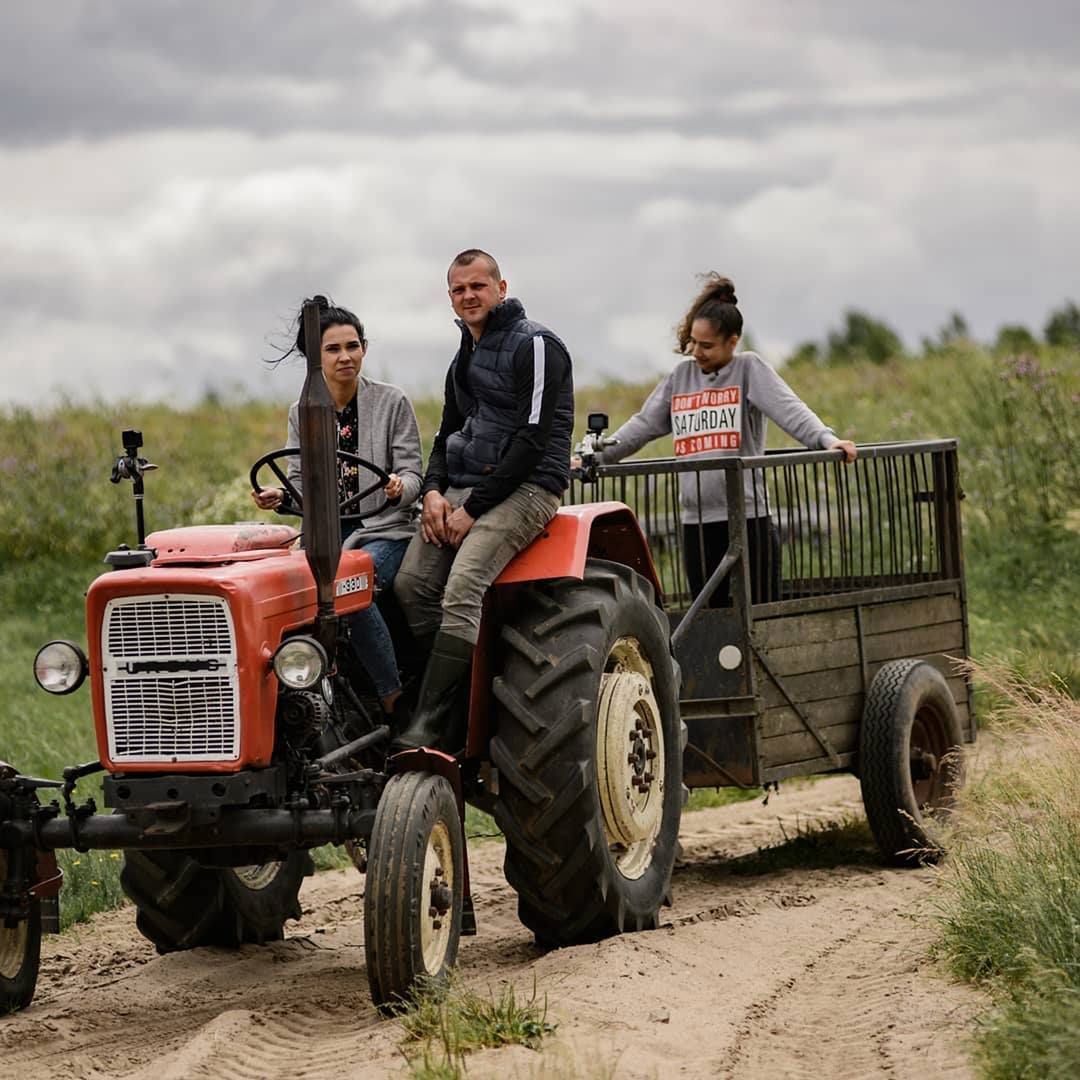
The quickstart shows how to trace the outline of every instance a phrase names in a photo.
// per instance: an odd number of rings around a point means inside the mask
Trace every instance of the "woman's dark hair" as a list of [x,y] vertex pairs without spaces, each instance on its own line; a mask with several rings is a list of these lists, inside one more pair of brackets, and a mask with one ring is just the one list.
[[697,319],[706,319],[712,323],[716,332],[725,339],[734,334],[741,336],[743,325],[743,317],[737,306],[738,302],[733,281],[713,271],[698,276],[703,282],[703,287],[676,328],[678,345],[675,352],[686,355],[690,343],[692,323]]
[[366,337],[363,324],[355,314],[349,310],[335,305],[323,295],[316,295],[309,299],[305,299],[295,319],[296,333],[294,342],[282,355],[271,362],[274,366],[295,353],[302,356],[306,355],[303,319],[303,308],[306,303],[315,302],[319,308],[319,323],[320,341],[328,328],[339,325],[354,327],[362,346],[366,349],[368,343]]

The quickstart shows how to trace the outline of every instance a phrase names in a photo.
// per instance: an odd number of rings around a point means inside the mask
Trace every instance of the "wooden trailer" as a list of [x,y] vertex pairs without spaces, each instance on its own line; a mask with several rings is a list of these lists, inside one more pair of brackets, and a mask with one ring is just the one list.
[[[968,624],[962,553],[956,440],[861,445],[857,461],[845,465],[836,451],[774,451],[760,457],[701,460],[657,459],[598,466],[591,481],[574,480],[567,501],[620,500],[633,508],[649,540],[672,626],[675,655],[682,669],[681,712],[688,729],[683,778],[688,787],[723,786],[757,787],[797,776],[846,770],[860,775],[872,827],[888,856],[903,862],[931,849],[930,817],[947,807],[960,778],[958,745],[974,741],[976,730],[971,683],[954,662],[968,657]],[[683,522],[716,484],[723,483],[729,509],[729,550],[712,578],[700,567],[705,590],[691,603]],[[773,559],[750,547],[747,521],[769,518]],[[729,592],[725,606],[710,606],[714,593]]]

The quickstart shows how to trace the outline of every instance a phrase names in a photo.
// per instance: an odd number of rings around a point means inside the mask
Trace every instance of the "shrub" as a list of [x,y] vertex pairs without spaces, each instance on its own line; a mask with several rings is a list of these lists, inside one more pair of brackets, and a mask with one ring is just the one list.
[[848,364],[860,361],[880,365],[895,357],[902,356],[904,351],[899,336],[885,323],[857,310],[849,309],[844,314],[844,325],[842,329],[828,333],[826,351],[829,364]]
[[1067,301],[1062,307],[1052,312],[1049,317],[1044,331],[1045,339],[1048,345],[1072,348],[1080,348],[1080,311],[1075,302]]
[[1057,687],[1033,687],[999,665],[976,667],[973,674],[990,687],[998,704],[999,724],[1017,740],[1026,739],[1033,747],[1012,766],[998,766],[964,795],[953,857],[944,870],[945,891],[938,910],[940,950],[957,975],[990,988],[999,1005],[985,1023],[979,1039],[979,1056],[987,1077],[1080,1075],[1080,1041],[1075,1038],[1075,1023],[1080,997],[1080,704]]

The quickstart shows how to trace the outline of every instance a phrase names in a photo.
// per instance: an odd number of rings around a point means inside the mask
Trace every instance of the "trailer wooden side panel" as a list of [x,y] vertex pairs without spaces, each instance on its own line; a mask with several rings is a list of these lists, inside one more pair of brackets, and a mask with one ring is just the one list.
[[966,657],[962,600],[957,592],[885,602],[860,602],[822,612],[773,615],[755,622],[752,634],[758,714],[756,730],[761,780],[850,767],[857,752],[860,720],[866,691],[879,668],[889,661],[907,658],[924,659],[940,670],[947,678],[967,740],[974,737],[967,680],[955,671],[954,659]]

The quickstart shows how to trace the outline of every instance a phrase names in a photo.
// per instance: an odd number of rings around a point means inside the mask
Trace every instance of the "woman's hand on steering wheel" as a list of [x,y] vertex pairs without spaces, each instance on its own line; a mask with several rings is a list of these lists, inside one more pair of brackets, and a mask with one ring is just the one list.
[[268,487],[257,491],[253,490],[251,493],[252,499],[259,508],[265,510],[273,510],[278,508],[282,504],[284,496],[283,489],[274,487]]

